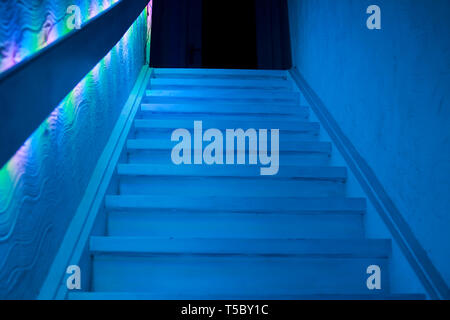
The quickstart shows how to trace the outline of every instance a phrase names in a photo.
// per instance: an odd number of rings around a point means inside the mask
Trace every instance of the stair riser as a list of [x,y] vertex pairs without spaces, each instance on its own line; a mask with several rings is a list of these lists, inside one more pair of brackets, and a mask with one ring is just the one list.
[[296,215],[278,214],[218,213],[219,212],[210,213],[146,211],[115,211],[109,212],[108,225],[108,235],[115,236],[189,237],[212,238],[275,238],[341,239],[360,238],[364,237],[362,215],[352,214],[343,215],[329,214]]
[[283,81],[275,81],[271,82],[267,81],[245,81],[237,83],[233,83],[236,81],[222,81],[220,82],[216,81],[210,84],[202,81],[174,81],[159,81],[151,84],[149,89],[154,90],[168,90],[172,91],[179,90],[202,90],[207,91],[224,90],[224,91],[228,90],[259,91],[263,90],[292,93],[292,88]]
[[[318,123],[314,122],[289,121],[289,119],[268,119],[264,120],[250,119],[245,119],[238,118],[231,120],[224,121],[218,117],[209,118],[197,120],[202,120],[204,129],[211,128],[217,128],[223,130],[229,128],[242,128],[244,129],[253,128],[257,129],[264,128],[268,129],[275,128],[285,131],[313,132],[318,133],[320,126]],[[178,118],[171,116],[164,119],[135,120],[135,128],[164,128],[168,129],[183,128],[191,130],[194,128],[194,120]]]
[[173,96],[175,97],[163,96],[147,97],[143,99],[143,103],[148,104],[148,103],[163,104],[169,104],[184,103],[188,102],[194,104],[205,104],[210,107],[214,104],[228,103],[257,104],[263,104],[290,105],[294,105],[299,104],[300,100],[299,98],[286,98],[264,97],[260,97],[256,95],[247,97],[238,97],[231,95],[223,95],[225,96],[211,97],[189,97],[179,96],[181,97]]
[[187,197],[180,195],[176,197],[168,196],[107,196],[105,202],[106,208],[111,211],[136,210],[146,210],[153,211],[158,210],[200,212],[214,212],[237,213],[241,212],[254,213],[267,213],[300,214],[365,214],[366,204],[364,199],[339,198],[277,198],[267,197],[263,198],[255,197],[244,197],[237,195],[233,197],[204,197],[200,195],[193,197]]
[[[387,259],[373,258],[310,258],[292,257],[204,256],[175,255],[171,256],[150,256],[144,257],[120,255],[115,255],[96,255],[94,259],[94,268],[93,287],[94,291],[141,292],[151,292],[169,294],[179,294],[188,292],[192,294],[272,294],[329,294],[333,293],[346,294],[377,294],[389,292]],[[381,267],[382,273],[382,290],[371,291],[367,289],[366,282],[368,277],[366,270],[369,265],[377,265]]]
[[309,111],[308,109],[289,104],[276,103],[268,104],[258,104],[253,103],[246,106],[238,105],[231,103],[227,105],[210,103],[201,103],[201,101],[193,104],[171,103],[143,103],[141,106],[142,113],[140,118],[152,118],[152,113],[165,113],[172,116],[176,114],[196,114],[197,121],[199,117],[204,117],[205,119],[210,116],[223,115],[228,115],[231,119],[235,119],[244,116],[252,115],[258,118],[263,117],[275,116],[285,115],[294,116],[299,119],[307,119],[309,116]]
[[286,80],[277,79],[269,80],[248,80],[226,79],[175,79],[153,78],[149,84],[148,89],[155,90],[234,90],[266,90],[270,91],[275,90],[279,90],[293,92],[293,88],[292,83]]
[[[282,124],[274,127],[280,127],[284,124],[294,129],[303,126],[299,123],[311,123],[299,117],[291,115],[285,115],[261,114],[257,113],[246,115],[220,114],[208,114],[207,118],[204,115],[192,113],[184,113],[180,114],[174,113],[156,113],[141,111],[136,116],[136,120],[151,121],[156,121],[168,123],[173,122],[183,122],[184,124],[176,127],[189,127],[185,124],[188,123],[192,128],[194,121],[201,120],[205,123],[217,123],[219,128],[225,124],[225,128],[232,127],[234,128],[247,126],[250,127],[266,127],[266,125],[254,125],[252,124],[269,123]],[[166,107],[166,109],[174,108],[183,109],[188,111],[190,110],[189,106],[185,107],[172,105],[171,107]],[[296,110],[299,110],[309,115],[309,109],[306,107],[297,107]],[[212,109],[203,108],[203,110],[208,111]],[[296,122],[296,124],[291,124],[292,122]],[[234,125],[238,123],[240,125]],[[228,124],[234,124],[231,126]],[[199,118],[199,116],[204,118]]]
[[[280,169],[284,166],[294,165],[301,166],[324,166],[328,165],[330,161],[330,157],[326,154],[322,153],[308,153],[300,154],[280,153],[279,157],[280,161]],[[128,157],[128,163],[145,164],[160,164],[173,165],[171,157],[171,150],[157,150],[153,151],[139,150],[134,151],[130,151],[127,153]],[[246,159],[248,159],[248,154],[246,154]]]
[[255,76],[269,78],[281,78],[286,79],[288,72],[283,70],[252,70],[230,69],[186,69],[164,68],[158,68],[153,70],[152,78],[158,78],[166,76],[173,76],[177,75],[184,76],[196,76],[200,77],[205,76],[233,76],[242,79]]
[[286,81],[288,77],[281,75],[251,75],[215,74],[178,74],[174,73],[172,74],[158,74],[154,76],[154,79],[169,79],[177,81],[182,81],[186,79],[189,80],[202,80],[206,79],[211,80],[238,80],[261,81],[270,81],[274,80],[279,81]]
[[287,92],[273,91],[264,88],[262,89],[258,89],[244,90],[240,89],[232,90],[231,89],[205,90],[146,90],[144,100],[152,100],[156,98],[180,98],[187,101],[191,99],[212,99],[227,100],[232,99],[233,101],[238,100],[259,100],[294,101],[299,101],[300,93],[292,91]]
[[[171,136],[174,131],[179,128],[184,128],[185,127],[178,127],[178,128],[164,129],[154,128],[156,129],[147,129],[135,128],[132,133],[132,137],[136,139],[166,139],[171,140]],[[318,131],[314,130],[300,132],[296,132],[280,130],[279,136],[280,138],[280,144],[298,141],[318,141]],[[267,128],[270,136],[270,132],[269,130],[278,128],[268,126]],[[241,128],[239,127],[234,127],[229,129]],[[176,145],[175,141],[172,145]],[[209,144],[205,141],[205,145]],[[191,132],[193,130],[187,129]],[[215,128],[213,127],[207,127],[210,128]]]
[[315,180],[299,180],[273,179],[269,182],[263,177],[259,177],[254,179],[222,178],[175,177],[171,176],[153,177],[120,176],[120,193],[124,195],[144,195],[146,194],[157,195],[214,196],[233,196],[238,195],[242,196],[263,197],[271,196],[276,197],[335,197],[344,196],[345,190],[345,185],[343,182]]
[[214,72],[206,71],[198,72],[200,71],[192,72],[181,72],[174,70],[163,71],[157,70],[159,71],[154,71],[151,81],[160,79],[176,81],[189,80],[198,80],[202,81],[206,80],[225,81],[235,80],[242,81],[287,81],[287,72],[250,72],[228,72],[231,70],[225,70]]
[[[332,148],[330,143],[317,141],[313,141],[317,136],[315,132],[305,132],[305,133],[280,130],[278,134],[278,147],[281,152],[285,151],[296,152],[325,152],[330,154]],[[144,130],[140,129],[135,130],[136,138],[127,140],[127,147],[130,149],[141,149],[145,148],[149,149],[162,148],[171,149],[179,144],[179,140],[172,141],[172,134],[177,128],[172,129],[148,129]],[[195,131],[192,129],[187,129],[190,134],[191,147],[194,148],[194,138],[203,138],[208,129],[200,131]],[[227,145],[226,142],[230,140],[233,141],[233,135],[229,140],[228,138],[226,129],[219,129],[222,137],[218,138],[222,141],[222,148],[225,149]],[[265,145],[270,151],[273,143],[271,142],[272,128],[267,128],[267,141]],[[255,145],[259,151],[260,138],[261,134],[260,129],[255,129],[256,134]],[[249,138],[245,137],[245,148],[248,149],[250,145]],[[211,143],[211,142],[202,140],[202,145],[203,149]],[[234,148],[236,151],[238,144],[238,139],[234,137]],[[229,128],[236,132],[239,128]],[[310,136],[312,140],[308,139]]]
[[[279,137],[278,144],[278,148],[272,148],[272,142],[268,141],[261,148],[259,139],[257,135],[254,143],[250,143],[248,138],[245,139],[244,150],[247,154],[250,148],[252,148],[253,153],[258,153],[261,151],[266,151],[270,152],[278,150],[279,153],[293,153],[297,154],[302,153],[326,153],[327,155],[331,154],[331,144],[320,142],[306,141],[290,140],[286,137]],[[139,140],[131,139],[127,141],[127,147],[129,151],[134,150],[166,150],[170,151],[179,144],[179,141],[171,141],[171,136],[167,136],[162,139],[157,139]],[[199,133],[190,133],[190,137],[187,138],[191,141],[190,149],[206,150],[204,149],[211,143],[203,141],[197,148],[195,141],[202,138],[201,132]],[[228,150],[227,144],[229,140],[226,134],[224,134],[218,138],[222,143],[222,153],[225,154]],[[232,151],[236,152],[239,145],[235,137],[232,149]]]

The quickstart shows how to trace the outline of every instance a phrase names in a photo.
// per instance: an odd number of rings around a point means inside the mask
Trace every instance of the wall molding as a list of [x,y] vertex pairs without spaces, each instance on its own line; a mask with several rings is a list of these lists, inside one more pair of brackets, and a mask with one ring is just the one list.
[[119,41],[148,4],[150,0],[122,0],[89,21],[79,30],[73,31],[10,69],[0,74],[0,107],[2,114],[0,118],[0,168],[10,159],[26,140],[72,90]]
[[410,227],[376,176],[374,172],[345,134],[319,97],[296,68],[290,69],[290,75],[301,91],[312,109],[342,155],[364,191],[390,232],[426,290],[431,299],[450,299],[450,291],[445,281],[428,256],[426,252],[413,233]]
[[63,240],[41,289],[38,299],[42,300],[65,299],[68,291],[65,285],[64,281],[66,274],[66,268],[70,265],[78,265],[89,240],[90,235],[97,219],[98,214],[104,203],[104,197],[114,173],[119,159],[125,144],[136,114],[139,108],[152,72],[148,66],[144,66],[123,109],[120,114],[115,126],[94,171],[78,208],[67,230]]

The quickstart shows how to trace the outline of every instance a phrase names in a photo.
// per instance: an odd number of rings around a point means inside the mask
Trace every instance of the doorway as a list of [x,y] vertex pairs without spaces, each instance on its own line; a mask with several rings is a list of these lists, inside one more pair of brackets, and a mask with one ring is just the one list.
[[214,0],[203,0],[202,29],[202,63],[204,68],[226,68],[253,69],[257,68],[257,57],[255,5],[255,0],[239,0],[225,2]]
[[223,68],[246,69],[289,69],[291,65],[291,55],[287,6],[287,0],[231,0],[226,2],[215,0],[153,0],[153,22],[150,66],[157,68]]

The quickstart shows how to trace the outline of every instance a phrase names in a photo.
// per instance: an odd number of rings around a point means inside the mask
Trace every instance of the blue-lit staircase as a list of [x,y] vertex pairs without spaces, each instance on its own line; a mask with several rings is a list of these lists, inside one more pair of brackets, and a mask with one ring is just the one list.
[[[329,166],[332,143],[319,141],[320,124],[308,121],[310,109],[300,106],[299,95],[285,71],[155,69],[126,144],[126,159],[117,165],[118,187],[117,194],[106,195],[107,235],[91,237],[89,247],[92,257],[91,292],[70,292],[69,299],[355,299],[424,298],[412,295],[390,295],[389,272],[390,240],[365,239],[363,223],[367,200],[346,197],[347,168]],[[280,129],[280,172],[274,176],[259,176],[260,165],[185,165],[177,166],[171,163],[171,149],[176,143],[171,141],[171,133],[178,128],[186,128],[192,132],[194,120],[203,120],[203,129]],[[369,290],[366,284],[369,265],[381,266],[381,290]]]

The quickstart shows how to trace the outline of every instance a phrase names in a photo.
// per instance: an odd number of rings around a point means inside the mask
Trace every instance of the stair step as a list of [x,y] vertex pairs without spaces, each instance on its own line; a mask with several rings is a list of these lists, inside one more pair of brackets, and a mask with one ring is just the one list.
[[242,178],[236,177],[218,177],[204,176],[200,177],[194,176],[157,175],[159,176],[130,174],[119,176],[120,180],[119,191],[121,195],[146,195],[151,194],[159,196],[166,196],[170,195],[176,197],[182,194],[188,196],[202,195],[205,196],[233,196],[240,195],[246,197],[342,197],[345,195],[345,184],[341,178],[328,178],[292,179],[270,178],[273,176],[259,176]]
[[107,227],[109,236],[123,236],[176,237],[194,237],[209,238],[213,237],[226,238],[272,238],[345,239],[355,239],[364,237],[363,220],[363,214],[331,214],[325,213],[321,214],[263,213],[248,213],[242,212],[236,213],[204,212],[156,210],[150,211],[129,210],[127,211],[110,211],[108,217],[108,223]]
[[[325,166],[329,165],[330,157],[328,153],[308,153],[280,152],[280,160],[283,166]],[[171,150],[144,149],[140,150],[128,150],[127,155],[127,163],[136,164],[149,164],[168,165],[172,165],[171,154]]]
[[[330,142],[310,141],[287,141],[280,138],[279,144],[279,152],[281,153],[285,152],[296,153],[322,153],[328,156],[330,155],[332,146]],[[127,142],[127,150],[165,150],[169,151],[169,155],[174,146],[175,146],[179,143],[175,141],[171,141],[171,135],[166,139],[129,139]],[[250,151],[248,147],[248,140],[246,146],[246,155]],[[204,142],[203,147],[207,146],[209,142]],[[235,153],[237,148],[235,143]],[[256,153],[260,152],[256,149]],[[270,149],[270,144],[267,145]],[[193,153],[195,149],[192,148]],[[225,149],[224,154],[225,156]]]
[[257,196],[264,197],[268,196],[291,197],[320,197],[343,196],[345,192],[346,168],[330,167],[289,167],[285,166],[279,169],[278,175],[270,176],[260,176],[260,166],[217,165],[213,166],[173,165],[120,164],[117,169],[120,179],[120,194],[132,194],[177,195],[181,194],[190,195],[201,194],[205,196],[223,195],[230,196],[238,194],[245,196]]
[[[316,122],[280,120],[266,120],[244,119],[238,118],[234,120],[229,120],[225,121],[217,118],[202,120],[203,131],[212,128],[216,128],[221,130],[230,129],[236,129],[241,128],[245,130],[252,128],[256,130],[263,129],[278,129],[282,132],[301,133],[309,133],[315,135],[319,135],[320,124]],[[180,128],[184,128],[190,130],[194,130],[194,122],[190,119],[181,118],[177,119],[136,119],[134,122],[134,128],[137,130],[168,129],[171,131]]]
[[[269,113],[265,114],[257,113],[242,114],[224,113],[211,113],[207,114],[208,109],[204,109],[206,113],[172,112],[165,112],[141,111],[137,113],[136,120],[163,120],[167,121],[176,120],[183,120],[191,122],[202,120],[206,122],[210,121],[218,123],[226,123],[229,121],[241,121],[245,123],[248,122],[262,121],[268,123],[273,121],[278,122],[287,122],[291,121],[300,123],[304,122],[308,122],[302,115],[298,116],[297,114],[277,114]],[[298,107],[297,105],[296,110],[303,110],[308,116],[309,112],[309,107]]]
[[[181,114],[202,114],[207,116],[220,114],[225,115],[232,115],[235,117],[239,117],[243,115],[254,115],[258,116],[269,115],[292,115],[300,119],[307,119],[309,116],[309,108],[291,104],[260,104],[254,103],[246,105],[235,103],[230,103],[226,104],[222,103],[187,103],[183,102],[177,103],[144,103],[141,104],[141,111],[144,113],[160,113]],[[202,120],[201,117],[195,120]],[[146,116],[145,114],[141,116]]]
[[[280,149],[279,154],[279,162],[282,167],[287,166],[327,166],[330,160],[331,150],[331,143],[315,141],[305,141],[296,138],[297,136],[292,136],[281,133],[279,144]],[[172,166],[171,154],[174,146],[179,143],[171,141],[171,132],[155,134],[155,138],[149,139],[131,139],[127,141],[128,163],[149,164],[155,164]],[[250,150],[245,150],[246,163],[248,163]],[[237,150],[234,151],[236,161]],[[224,163],[226,160],[226,154],[224,154]],[[204,147],[208,144],[204,142]]]
[[391,240],[357,239],[254,239],[250,238],[238,239],[232,238],[228,239],[210,238],[174,238],[152,237],[95,237],[90,238],[90,251],[97,254],[118,253],[125,253],[145,255],[150,254],[171,254],[229,256],[239,255],[260,256],[298,256],[312,258],[389,258],[391,247]]
[[205,103],[209,104],[214,103],[224,103],[269,104],[288,104],[295,105],[300,102],[300,94],[296,92],[286,92],[262,90],[147,90],[146,95],[143,99],[143,103],[175,103],[179,102],[184,103],[188,102],[195,103]]
[[309,214],[363,214],[366,209],[366,200],[362,198],[286,198],[268,197],[264,198],[256,197],[238,197],[234,196],[230,197],[220,196],[185,196],[180,194],[178,197],[166,196],[134,196],[130,195],[126,196],[106,196],[105,203],[107,209],[119,211],[128,210],[166,210],[179,211],[212,212],[278,213]]
[[153,69],[153,78],[176,78],[180,79],[191,78],[220,79],[268,79],[276,79],[287,80],[287,72],[283,70],[243,70],[221,69],[175,69],[165,68],[159,69]]
[[[319,123],[301,121],[297,122],[293,121],[281,121],[277,122],[273,121],[256,120],[249,119],[248,121],[236,120],[230,120],[226,121],[222,120],[205,118],[207,119],[202,120],[203,131],[212,128],[223,130],[224,135],[226,129],[241,129],[246,130],[253,127],[255,130],[264,129],[280,129],[280,140],[287,141],[316,141],[319,135],[320,127]],[[193,132],[195,119],[174,120],[164,119],[136,119],[134,123],[134,139],[170,139],[172,132],[179,128],[183,128]]]
[[349,295],[335,294],[322,295],[304,294],[276,295],[265,295],[259,294],[243,295],[237,294],[233,295],[213,294],[198,295],[194,294],[182,293],[177,295],[169,294],[161,294],[146,292],[141,293],[137,292],[70,292],[68,296],[69,300],[195,300],[218,300],[247,301],[252,300],[256,301],[287,300],[308,300],[358,300],[362,301],[369,300],[426,300],[426,296],[422,294],[381,294],[377,295],[363,294],[347,294]]
[[[154,176],[203,177],[222,177],[251,178],[260,176],[260,170],[259,166],[219,165],[210,166],[206,165],[164,165],[142,164],[119,164],[117,168],[118,175],[139,176]],[[317,167],[283,166],[276,176],[272,176],[272,179],[282,178],[286,178],[290,180],[300,179],[311,180],[325,180],[341,182],[345,182],[347,175],[347,169],[344,167]]]
[[245,80],[237,79],[177,79],[156,78],[151,80],[149,88],[153,90],[169,90],[190,89],[195,90],[200,89],[204,90],[217,89],[239,89],[252,90],[256,89],[275,90],[279,90],[283,91],[292,90],[292,85],[290,81],[278,79],[258,80],[253,80],[249,79]]
[[314,293],[318,294],[333,293],[371,293],[366,286],[367,275],[366,270],[369,265],[379,265],[382,271],[382,288],[377,294],[389,292],[388,281],[388,259],[390,252],[390,240],[333,240],[239,239],[184,239],[91,237],[90,247],[94,255],[93,290],[98,291],[147,292],[151,290],[158,293],[179,294],[190,288],[193,294],[252,294],[256,293],[270,295],[301,293]]

